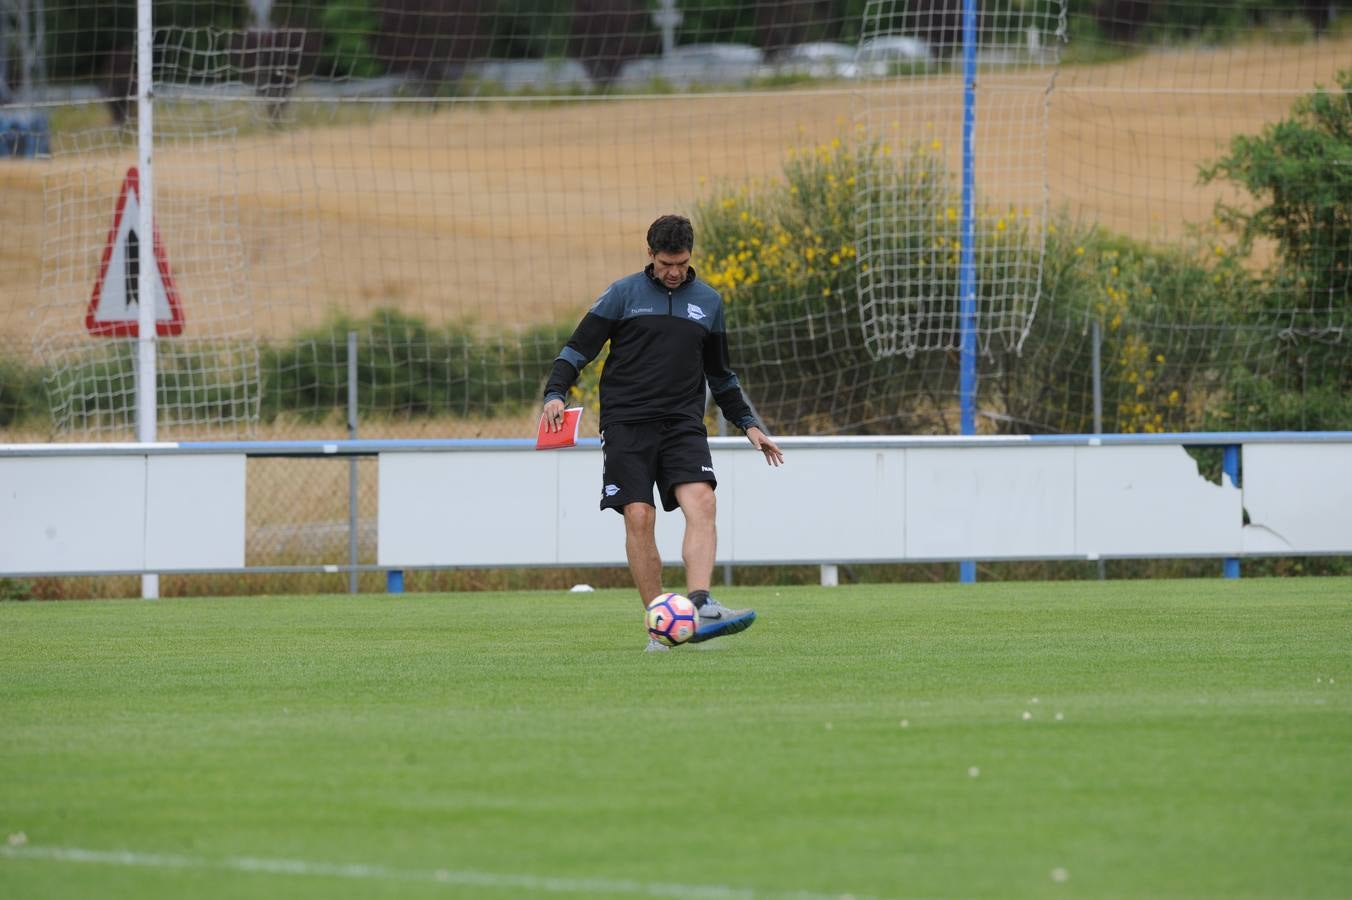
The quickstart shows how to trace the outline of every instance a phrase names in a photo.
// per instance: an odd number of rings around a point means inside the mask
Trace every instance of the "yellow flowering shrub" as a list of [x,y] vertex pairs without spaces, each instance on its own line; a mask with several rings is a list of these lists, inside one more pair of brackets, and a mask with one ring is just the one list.
[[817,146],[791,149],[786,154],[781,177],[772,181],[724,187],[700,204],[696,212],[696,268],[724,296],[734,352],[734,368],[753,389],[761,413],[782,430],[821,433],[845,431],[841,413],[877,421],[877,430],[914,430],[896,403],[896,384],[908,367],[907,359],[873,361],[866,350],[859,298],[860,280],[869,270],[860,259],[859,222],[898,214],[933,216],[939,210],[939,223],[929,231],[941,231],[946,247],[933,247],[923,233],[900,234],[882,251],[889,261],[904,257],[916,279],[933,277],[923,266],[942,266],[955,251],[957,228],[941,211],[956,204],[940,158],[918,146],[901,152],[886,144],[836,139]]
[[1013,432],[1037,422],[1039,431],[1092,432],[1092,330],[1095,322],[1099,328],[1104,432],[1155,433],[1197,430],[1218,424],[1210,416],[1229,391],[1230,375],[1246,335],[1241,323],[1253,295],[1253,281],[1231,255],[1202,240],[1180,247],[1153,247],[1077,223],[1062,221],[1049,226],[1044,257],[1042,298],[1034,324],[1018,357],[1008,355],[994,360],[1000,376],[993,380]]

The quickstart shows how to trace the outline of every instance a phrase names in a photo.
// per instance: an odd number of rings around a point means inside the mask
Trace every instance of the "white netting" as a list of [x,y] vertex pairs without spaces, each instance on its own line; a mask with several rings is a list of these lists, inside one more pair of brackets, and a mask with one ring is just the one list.
[[[1065,4],[982,3],[973,28],[976,75],[970,90],[965,78],[964,20],[960,4],[939,15],[932,9],[893,0],[872,0],[866,5],[859,59],[868,85],[855,106],[863,136],[899,155],[897,166],[869,167],[862,191],[859,223],[859,298],[868,349],[875,359],[925,350],[957,350],[961,345],[960,294],[965,213],[971,215],[970,234],[975,240],[971,287],[980,308],[975,322],[979,346],[987,349],[994,336],[1017,350],[1037,309],[1046,221],[1046,136],[1049,95],[1065,27]],[[963,209],[964,110],[972,106],[973,209]]]
[[[162,436],[343,433],[349,331],[358,333],[358,382],[364,433],[495,436],[527,433],[551,359],[595,294],[645,262],[641,236],[655,215],[678,210],[697,219],[697,268],[727,296],[734,366],[772,428],[789,433],[920,432],[955,429],[962,207],[962,4],[956,0],[786,0],[782,2],[579,0],[573,3],[368,0],[257,3],[192,0],[155,6],[156,215],[185,316],[183,333],[160,340]],[[1348,418],[1335,395],[1352,392],[1345,342],[1349,248],[1338,214],[1288,247],[1259,233],[1249,254],[1218,220],[1217,200],[1250,212],[1267,202],[1225,174],[1199,180],[1241,138],[1301,116],[1296,107],[1352,60],[1347,20],[1305,4],[1192,2],[1164,4],[994,0],[979,4],[974,136],[974,253],[982,429],[1071,432],[1092,427],[1091,335],[1101,334],[1106,429],[1331,426]],[[134,20],[130,4],[13,0],[0,6],[0,155],[5,240],[0,262],[0,429],[36,436],[132,436],[134,375],[127,341],[86,335],[83,323],[122,180],[134,160]],[[1290,197],[1343,190],[1346,151],[1335,148],[1303,170]]]
[[[234,135],[227,133],[200,133],[185,139],[162,137],[157,141],[155,218],[162,248],[161,271],[168,271],[180,298],[191,298],[180,335],[162,337],[157,344],[161,422],[176,435],[245,436],[257,420],[259,389],[258,350],[237,201],[239,180],[233,157]],[[135,162],[128,135],[116,127],[60,140],[44,173],[43,205],[46,212],[41,288],[30,311],[36,349],[44,364],[57,429],[92,434],[124,435],[136,422],[136,341],[128,332],[137,313],[134,305],[123,323],[98,337],[86,332],[86,314],[93,314],[95,284],[114,291],[135,278],[117,267],[135,264],[135,253],[125,245],[115,248],[118,238],[136,240],[136,223],[123,216],[120,229],[114,229],[119,196],[132,185],[126,174]],[[148,296],[147,279],[139,279],[142,297]],[[117,325],[117,317],[95,326]]]

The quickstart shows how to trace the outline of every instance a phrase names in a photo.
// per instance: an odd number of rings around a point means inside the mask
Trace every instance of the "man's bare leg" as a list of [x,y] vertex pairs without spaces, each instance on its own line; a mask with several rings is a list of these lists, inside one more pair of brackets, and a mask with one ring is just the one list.
[[662,592],[662,565],[655,541],[655,527],[656,511],[654,507],[645,503],[633,502],[623,506],[626,534],[626,551],[630,572],[644,607]]
[[674,491],[676,499],[685,517],[685,527],[682,552],[686,573],[686,592],[709,591],[716,555],[716,500],[713,486],[705,482],[693,482],[677,485]]
[[750,627],[756,617],[755,611],[750,609],[735,610],[724,607],[708,595],[716,556],[716,504],[713,486],[704,482],[691,482],[675,487],[675,496],[686,518],[686,526],[683,544],[683,557],[686,569],[687,594],[700,610],[698,630],[689,641],[697,643],[725,635],[736,634]]

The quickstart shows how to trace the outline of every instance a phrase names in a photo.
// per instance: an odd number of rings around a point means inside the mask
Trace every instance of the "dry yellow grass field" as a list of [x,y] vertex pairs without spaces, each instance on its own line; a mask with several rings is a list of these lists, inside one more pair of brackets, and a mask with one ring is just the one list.
[[[501,328],[576,317],[607,282],[642,264],[642,230],[654,215],[778,175],[787,150],[849,137],[857,121],[867,121],[873,135],[892,128],[899,143],[944,134],[941,151],[956,168],[961,94],[957,80],[930,78],[866,92],[845,89],[533,103],[371,105],[366,120],[293,128],[214,132],[205,124],[162,142],[157,158],[159,222],[189,316],[189,334],[284,337],[340,311],[356,317],[389,305],[433,321],[465,320]],[[1221,153],[1234,135],[1254,133],[1287,114],[1293,101],[1352,61],[1352,40],[1316,44],[1154,52],[1119,64],[1061,69],[1049,93],[1046,78],[981,75],[978,144],[980,199],[990,205],[1041,200],[1044,185],[1006,164],[1000,150],[1036,131],[1037,117],[1047,116],[1047,199],[1052,208],[1143,239],[1174,239],[1191,223],[1206,222],[1222,188],[1196,185],[1197,166]],[[115,147],[0,165],[6,236],[0,247],[0,340],[20,348],[40,334],[79,334],[118,186],[134,154]],[[97,148],[101,140],[84,138],[65,147]]]

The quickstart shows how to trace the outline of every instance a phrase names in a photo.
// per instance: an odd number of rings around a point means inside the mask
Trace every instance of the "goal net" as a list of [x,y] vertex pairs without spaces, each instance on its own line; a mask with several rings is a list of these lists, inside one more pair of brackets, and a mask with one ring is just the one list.
[[[864,11],[860,57],[866,86],[856,103],[859,135],[874,145],[886,146],[900,157],[895,165],[867,167],[860,192],[857,223],[860,268],[858,293],[867,348],[875,358],[928,350],[958,350],[962,345],[961,296],[964,239],[972,240],[969,274],[980,312],[973,323],[977,346],[988,349],[993,338],[1017,351],[1037,310],[1047,207],[1046,136],[1052,79],[1066,33],[1065,4],[982,4],[967,35],[961,5],[938,7],[887,0],[870,0]],[[965,207],[961,179],[970,175],[971,208]],[[975,78],[968,83],[965,68],[970,53]]]

